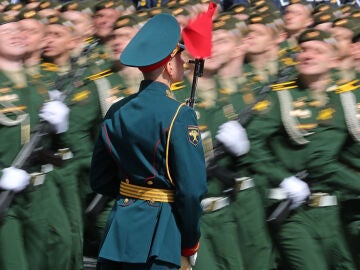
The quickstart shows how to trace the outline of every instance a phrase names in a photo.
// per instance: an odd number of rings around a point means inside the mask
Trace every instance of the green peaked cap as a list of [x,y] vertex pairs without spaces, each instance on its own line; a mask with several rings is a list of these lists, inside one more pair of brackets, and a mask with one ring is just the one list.
[[146,67],[157,63],[163,60],[169,56],[177,46],[180,39],[180,27],[176,19],[171,14],[163,13],[157,15],[152,18],[143,26],[126,47],[120,57],[120,61],[123,65],[137,67]]
[[336,43],[335,39],[331,37],[330,33],[318,29],[312,28],[311,28],[302,32],[298,38],[298,43],[300,44],[309,41],[320,41],[334,45]]

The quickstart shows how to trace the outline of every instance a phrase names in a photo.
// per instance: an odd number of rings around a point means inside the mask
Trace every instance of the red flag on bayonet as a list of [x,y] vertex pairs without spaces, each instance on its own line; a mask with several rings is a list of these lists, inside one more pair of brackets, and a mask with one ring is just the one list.
[[210,2],[208,8],[207,12],[204,12],[200,14],[193,20],[183,29],[182,34],[186,49],[193,57],[199,59],[211,56],[211,49],[212,41],[211,43],[212,35],[212,17],[216,9],[216,5],[214,2]]

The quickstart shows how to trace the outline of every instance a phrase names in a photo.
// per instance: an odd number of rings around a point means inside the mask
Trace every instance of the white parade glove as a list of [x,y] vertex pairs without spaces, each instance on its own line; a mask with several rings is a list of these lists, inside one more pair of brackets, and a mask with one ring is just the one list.
[[12,190],[16,192],[18,192],[22,190],[29,184],[31,176],[25,171],[14,167],[9,167],[4,169],[3,170],[3,174],[1,178],[0,179],[0,187],[6,190]]
[[294,209],[301,205],[303,203],[304,203],[307,198],[310,194],[310,190],[308,184],[300,179],[294,176],[291,176],[286,178],[280,183],[280,187],[286,191],[288,197],[292,200],[292,205],[291,203],[290,209]]
[[189,257],[189,259],[191,266],[195,266],[196,261],[197,257],[197,251],[196,253]]
[[56,101],[52,101],[45,103],[39,114],[40,118],[48,122],[54,127],[57,134],[67,131],[69,123],[68,117],[69,117],[70,110],[64,103],[54,100]]
[[220,126],[215,137],[220,142],[226,147],[226,149],[236,156],[240,156],[245,154],[249,151],[250,147],[250,143],[248,139],[246,131],[241,125],[238,121],[230,121],[225,123]]
[[56,90],[49,90],[48,93],[51,101],[52,100],[61,100],[62,92],[59,92],[61,91],[54,89]]

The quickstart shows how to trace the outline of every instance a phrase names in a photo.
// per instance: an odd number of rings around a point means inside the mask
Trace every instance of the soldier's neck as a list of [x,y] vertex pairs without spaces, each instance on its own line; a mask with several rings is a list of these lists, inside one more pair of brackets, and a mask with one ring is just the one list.
[[270,60],[270,56],[268,52],[265,52],[261,54],[252,54],[247,57],[249,61],[249,63],[257,69],[261,70],[265,68]]
[[329,73],[323,73],[325,74],[317,75],[307,75],[305,76],[303,75],[300,77],[302,82],[304,86],[312,91],[317,92],[324,92],[329,86],[330,81],[331,83],[331,78]]
[[23,69],[23,62],[21,58],[19,59],[10,59],[0,58],[0,70],[9,71],[15,71],[13,72],[19,71]]
[[339,65],[339,69],[346,71],[352,71],[354,69],[355,65],[355,64],[352,57],[345,57],[341,59]]
[[24,65],[27,67],[32,66],[39,65],[41,61],[41,52],[36,52],[32,53],[25,55],[24,60]]
[[243,74],[242,73],[243,60],[239,58],[234,58],[227,63],[221,68],[219,69],[218,74],[220,77],[224,79],[229,78],[239,77]]
[[60,67],[69,65],[70,61],[70,53],[65,53],[61,54],[55,57],[50,58],[52,62],[53,63]]

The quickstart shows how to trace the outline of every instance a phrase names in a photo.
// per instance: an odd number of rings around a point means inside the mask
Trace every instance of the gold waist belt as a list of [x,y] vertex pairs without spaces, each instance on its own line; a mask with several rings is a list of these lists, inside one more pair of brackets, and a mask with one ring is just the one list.
[[175,192],[175,190],[169,190],[163,189],[151,188],[140,186],[135,185],[124,182],[121,182],[120,185],[120,192],[119,192],[121,195],[139,199],[144,200],[146,200],[156,202],[174,202]]

